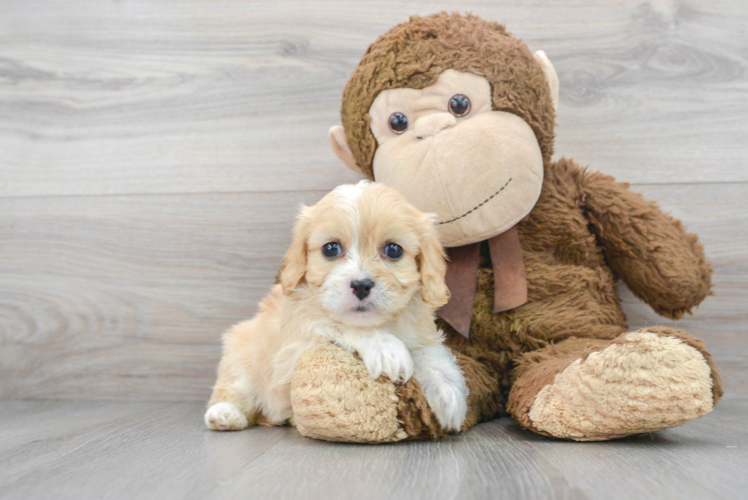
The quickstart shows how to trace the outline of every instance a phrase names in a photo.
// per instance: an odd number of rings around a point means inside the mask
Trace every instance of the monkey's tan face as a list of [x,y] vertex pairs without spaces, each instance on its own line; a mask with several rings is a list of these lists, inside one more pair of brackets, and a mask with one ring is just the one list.
[[539,197],[543,178],[543,161],[539,145],[533,131],[525,121],[514,114],[492,110],[490,84],[484,77],[446,69],[434,85],[420,90],[407,88],[387,90],[379,94],[370,108],[371,129],[379,145],[374,158],[373,167],[375,180],[400,190],[410,202],[423,211],[437,214],[439,232],[443,244],[449,247],[460,246],[490,238],[509,229],[529,213]]

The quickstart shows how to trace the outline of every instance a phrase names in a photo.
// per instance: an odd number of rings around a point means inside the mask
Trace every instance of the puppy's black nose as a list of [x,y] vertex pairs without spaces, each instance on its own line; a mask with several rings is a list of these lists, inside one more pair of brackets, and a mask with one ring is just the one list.
[[363,280],[356,280],[352,281],[350,285],[352,289],[354,294],[361,300],[362,300],[369,295],[370,291],[376,284],[370,279],[365,279]]

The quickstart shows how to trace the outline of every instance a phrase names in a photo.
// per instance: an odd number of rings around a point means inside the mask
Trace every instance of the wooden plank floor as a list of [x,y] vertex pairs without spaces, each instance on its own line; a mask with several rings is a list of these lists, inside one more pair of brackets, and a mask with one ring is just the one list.
[[193,402],[81,402],[17,401],[0,403],[0,499],[189,499],[358,499],[461,500],[499,498],[518,500],[572,499],[711,499],[743,500],[748,493],[748,430],[745,419],[748,410],[748,396],[725,399],[711,415],[674,429],[613,442],[581,443],[554,441],[523,430],[508,418],[479,425],[468,433],[435,442],[415,442],[373,446],[330,443],[303,438],[291,428],[254,428],[232,434],[207,431],[201,423],[203,405]]

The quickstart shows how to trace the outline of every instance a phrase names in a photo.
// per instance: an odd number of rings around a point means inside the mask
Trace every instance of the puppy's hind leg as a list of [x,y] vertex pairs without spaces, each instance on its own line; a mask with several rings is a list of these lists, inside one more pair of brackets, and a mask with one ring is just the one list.
[[275,286],[267,297],[259,304],[260,312],[251,320],[242,322],[233,326],[223,335],[223,356],[219,364],[217,379],[205,418],[205,423],[208,428],[214,430],[240,430],[256,424],[260,407],[262,389],[265,385],[263,375],[267,370],[267,361],[271,359],[274,343],[270,340],[278,337],[280,333],[279,313],[282,296],[281,286]]
[[219,370],[219,376],[208,404],[208,409],[205,414],[204,419],[207,429],[219,431],[241,430],[256,424],[258,411],[256,394],[251,386],[251,382],[245,378],[243,380],[231,377],[222,360]]
[[225,402],[219,402],[209,407],[204,417],[205,423],[208,429],[218,431],[242,430],[250,425],[246,416],[233,404]]
[[465,419],[467,411],[467,399],[468,391],[464,376],[458,365],[454,356],[447,347],[442,344],[412,350],[412,355],[414,366],[414,377],[421,385],[424,395],[441,426],[445,429],[451,431],[459,431]]

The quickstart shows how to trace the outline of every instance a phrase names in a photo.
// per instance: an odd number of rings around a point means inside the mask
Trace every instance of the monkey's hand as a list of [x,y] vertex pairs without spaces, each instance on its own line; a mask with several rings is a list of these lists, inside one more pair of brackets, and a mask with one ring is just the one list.
[[622,279],[635,295],[649,304],[657,313],[669,318],[678,319],[697,305],[710,293],[712,269],[705,258],[704,251],[695,234],[686,233],[680,222],[663,213],[656,204],[629,190],[627,184],[615,182],[612,177],[597,172],[584,174],[582,181],[583,201],[587,216],[603,249],[606,259],[616,275]]

